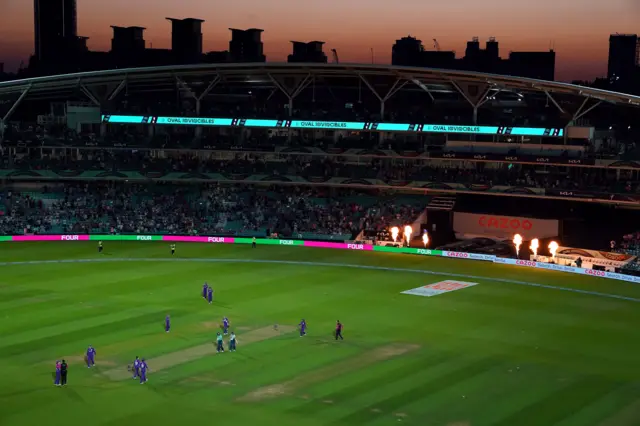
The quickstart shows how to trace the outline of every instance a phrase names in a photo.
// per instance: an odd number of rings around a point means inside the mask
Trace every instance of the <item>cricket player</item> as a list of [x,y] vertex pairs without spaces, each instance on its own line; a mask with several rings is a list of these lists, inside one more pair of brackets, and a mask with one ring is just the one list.
[[133,365],[133,379],[140,377],[140,370],[141,362],[138,356],[136,356]]
[[140,363],[140,376],[139,374],[140,380],[140,384],[143,384],[147,382],[147,374],[148,366],[146,363],[145,359],[142,359]]
[[306,331],[307,325],[305,320],[303,319],[302,319],[298,326],[299,327],[300,337],[302,337],[306,335]]
[[252,239],[252,248],[256,248],[256,238],[255,235]]
[[234,332],[232,331],[230,336],[229,343],[229,349],[231,352],[235,352],[236,348],[236,336]]
[[202,294],[202,296],[205,300],[207,297],[209,287],[207,283],[205,282],[203,285]]
[[171,244],[170,247],[172,257],[174,255],[175,255],[176,246],[175,244]]
[[67,382],[67,378],[68,366],[65,360],[63,359],[60,365],[60,385],[62,386],[66,386]]
[[213,299],[213,295],[214,293],[212,287],[209,287],[207,293],[208,304],[212,304]]
[[103,243],[104,242],[100,241],[98,243],[98,252],[101,253],[103,252]]
[[87,350],[85,360],[86,358],[87,367],[90,368],[94,366],[95,366],[95,360],[96,352],[94,348],[90,345],[89,346]]
[[223,320],[223,334],[226,335],[228,334],[229,322],[228,318],[226,317],[224,317]]
[[170,316],[168,315],[166,315],[165,322],[165,332],[168,333],[170,332],[171,325],[170,322]]
[[224,352],[223,343],[223,337],[219,331],[217,334],[216,342],[217,340],[217,353],[219,353]]
[[338,340],[338,339],[343,340],[342,332],[343,326],[339,320],[338,320],[336,324],[335,335],[335,339]]
[[55,365],[55,372],[54,385],[56,386],[60,386],[61,384],[61,362],[58,360]]

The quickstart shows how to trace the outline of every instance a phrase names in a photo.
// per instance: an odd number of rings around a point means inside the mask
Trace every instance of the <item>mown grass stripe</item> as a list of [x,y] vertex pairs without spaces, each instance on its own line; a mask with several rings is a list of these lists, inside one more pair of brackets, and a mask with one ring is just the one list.
[[0,266],[77,263],[135,262],[197,262],[230,263],[285,264],[291,265],[306,266],[338,267],[397,272],[416,273],[429,275],[455,277],[456,278],[483,280],[489,279],[495,282],[563,291],[593,296],[640,303],[640,298],[636,298],[614,294],[536,283],[502,278],[471,275],[448,272],[433,271],[405,268],[398,268],[367,265],[321,262],[294,261],[259,259],[212,258],[105,258],[103,259],[77,259],[30,261],[0,262]]
[[423,398],[428,398],[428,395],[436,392],[442,389],[481,373],[495,366],[496,360],[492,358],[482,358],[470,364],[463,366],[427,382],[412,387],[406,388],[401,392],[357,410],[335,422],[336,425],[353,424],[367,424],[375,419],[380,415],[375,411],[379,410],[384,413],[392,413],[404,406]]
[[619,382],[605,380],[600,378],[584,377],[557,391],[540,400],[535,401],[518,411],[496,422],[494,426],[511,426],[516,425],[525,426],[529,425],[534,426],[542,424],[553,425],[579,411],[582,407],[587,406],[623,385]]

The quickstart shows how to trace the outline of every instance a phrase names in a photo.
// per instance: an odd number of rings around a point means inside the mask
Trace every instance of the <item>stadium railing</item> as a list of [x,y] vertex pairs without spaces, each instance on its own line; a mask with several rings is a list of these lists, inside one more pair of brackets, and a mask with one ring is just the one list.
[[[256,243],[260,245],[272,245],[299,246],[332,249],[338,249],[409,254],[491,262],[501,264],[586,275],[635,283],[640,283],[640,276],[633,276],[619,273],[560,265],[552,263],[497,257],[493,255],[447,251],[416,248],[403,248],[355,243],[345,243],[282,239],[256,239]],[[154,241],[234,244],[251,244],[254,240],[250,238],[191,236],[169,235],[88,235],[34,235],[0,236],[0,242],[75,241]]]

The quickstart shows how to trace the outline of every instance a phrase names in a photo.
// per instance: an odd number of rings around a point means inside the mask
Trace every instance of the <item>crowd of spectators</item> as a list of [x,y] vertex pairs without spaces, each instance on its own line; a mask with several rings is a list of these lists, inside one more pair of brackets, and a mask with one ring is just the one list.
[[624,250],[633,250],[638,251],[638,254],[640,254],[640,231],[628,234],[622,237],[621,248]]
[[615,241],[611,241],[611,246],[613,251],[621,252],[629,255],[636,256],[636,260],[625,266],[629,269],[640,271],[640,231],[636,232],[623,235],[619,243]]
[[7,190],[0,197],[0,235],[24,234],[73,233],[112,233],[209,235],[240,234],[297,236],[303,233],[321,234],[327,236],[356,236],[363,228],[378,228],[384,226],[387,220],[396,219],[410,220],[420,211],[392,203],[364,205],[353,200],[364,196],[348,191],[339,191],[333,195],[321,190],[293,187],[272,187],[267,190],[240,186],[203,185],[197,186],[108,184],[85,183],[58,187],[45,187],[36,192]]
[[66,156],[56,157],[31,150],[31,154],[13,157],[3,156],[0,165],[3,169],[85,171],[91,170],[118,171],[135,171],[147,175],[153,173],[165,175],[171,172],[208,173],[220,173],[226,176],[245,175],[286,175],[301,176],[311,181],[325,181],[333,177],[356,179],[378,179],[388,182],[407,182],[416,181],[471,185],[503,186],[566,190],[586,190],[604,193],[627,194],[640,194],[639,182],[633,171],[622,170],[619,174],[605,169],[572,167],[568,168],[547,167],[542,171],[532,165],[490,167],[482,163],[442,163],[438,165],[420,160],[399,160],[379,158],[296,155],[250,154],[226,155],[224,159],[215,154],[205,157],[194,154],[173,154],[163,157],[151,156],[149,151],[85,150],[68,152]]

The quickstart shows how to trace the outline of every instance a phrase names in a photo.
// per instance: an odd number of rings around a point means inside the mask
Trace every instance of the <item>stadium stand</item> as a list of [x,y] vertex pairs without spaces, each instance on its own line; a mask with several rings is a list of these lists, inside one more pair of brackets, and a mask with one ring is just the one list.
[[[635,112],[628,113],[616,93],[593,112],[590,99],[582,91],[558,93],[529,86],[482,86],[486,81],[475,80],[480,107],[470,108],[469,94],[451,86],[451,80],[398,83],[398,76],[378,70],[364,78],[347,69],[341,75],[324,75],[291,100],[260,68],[248,71],[230,71],[215,89],[199,99],[196,93],[209,83],[196,71],[166,80],[127,76],[126,85],[112,79],[104,85],[105,97],[90,105],[78,103],[77,82],[63,90],[56,83],[45,89],[32,88],[3,133],[0,152],[0,233],[120,233],[267,236],[274,234],[295,238],[333,240],[360,239],[390,241],[389,228],[415,224],[425,230],[437,222],[441,235],[434,235],[433,247],[504,256],[515,256],[511,242],[482,238],[453,242],[452,217],[457,211],[562,218],[562,243],[601,249],[605,238],[631,231],[617,213],[603,212],[594,204],[636,207],[640,202],[640,152],[635,141],[640,136],[628,122]],[[356,130],[293,128],[281,123],[268,128],[239,125],[219,126],[155,125],[157,116],[244,119],[352,121],[373,126],[386,123],[411,123],[411,130],[385,131],[356,126]],[[441,123],[472,128],[471,122],[500,127],[486,133],[472,131],[446,132],[416,130],[417,123]],[[138,125],[110,122],[104,116],[111,114],[146,116]],[[296,76],[275,75],[281,86],[293,87],[309,74],[297,72]],[[538,136],[511,134],[511,126],[540,127]],[[403,86],[381,105],[380,98],[366,88],[384,93],[396,86]],[[127,90],[110,92],[109,84]],[[432,212],[430,219],[421,216],[425,209]],[[623,249],[638,250],[637,244]],[[576,118],[584,106],[585,115]]]
[[515,167],[490,165],[483,163],[455,163],[429,164],[422,160],[405,160],[401,162],[391,158],[349,158],[327,155],[321,155],[310,157],[302,155],[272,155],[257,153],[236,153],[217,156],[213,154],[204,155],[197,153],[186,154],[170,152],[154,157],[150,151],[108,150],[95,150],[69,150],[63,155],[44,154],[42,150],[31,150],[27,153],[11,156],[6,154],[1,157],[0,170],[79,171],[136,171],[148,176],[153,173],[166,175],[173,172],[194,173],[219,173],[225,175],[283,175],[301,176],[313,181],[324,180],[334,177],[357,179],[379,179],[386,182],[397,181],[415,181],[453,183],[468,185],[481,185],[566,190],[589,190],[603,193],[626,194],[640,194],[640,180],[634,171],[623,171],[618,174],[607,173],[605,169],[574,167],[570,168],[549,166],[542,170],[533,165],[519,165]]
[[634,271],[637,273],[640,273],[640,231],[624,235],[620,240],[619,245],[616,241],[612,241],[615,243],[615,249],[614,251],[635,256],[637,258],[632,262],[626,265],[626,269]]
[[352,191],[340,191],[330,194],[322,190],[294,187],[276,187],[260,190],[251,187],[207,185],[176,185],[164,184],[144,185],[84,183],[44,187],[42,191],[6,191],[0,198],[0,235],[94,233],[214,235],[236,235],[265,237],[273,233],[283,236],[307,239],[334,240],[347,240],[364,229],[379,229],[385,227],[389,217],[405,223],[416,219],[426,202],[426,197],[379,197]]

